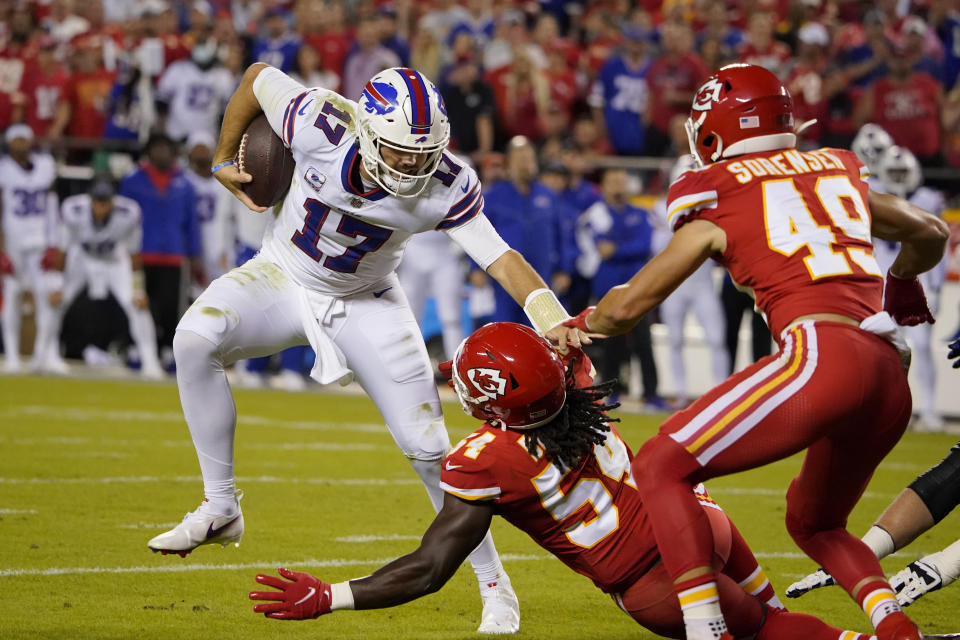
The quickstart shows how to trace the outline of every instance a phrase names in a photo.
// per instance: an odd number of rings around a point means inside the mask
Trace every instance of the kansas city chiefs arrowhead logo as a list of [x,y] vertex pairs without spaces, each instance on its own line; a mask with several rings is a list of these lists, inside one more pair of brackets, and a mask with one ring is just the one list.
[[701,86],[697,93],[692,105],[692,109],[698,111],[706,111],[712,109],[712,104],[720,99],[720,94],[723,87],[722,83],[718,79],[713,78]]
[[507,384],[507,380],[501,376],[500,370],[488,368],[472,368],[467,371],[467,376],[472,385],[481,393],[488,398],[494,399],[505,394]]

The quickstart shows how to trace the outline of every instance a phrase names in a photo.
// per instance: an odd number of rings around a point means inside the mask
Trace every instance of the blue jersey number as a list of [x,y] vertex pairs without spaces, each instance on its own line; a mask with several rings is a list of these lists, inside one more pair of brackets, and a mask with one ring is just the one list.
[[447,187],[451,186],[457,176],[462,169],[462,166],[456,163],[445,153],[443,153],[441,159],[441,164],[445,166],[449,171],[441,171],[439,168],[434,172],[433,177],[438,179]]
[[47,190],[42,190],[13,189],[12,194],[16,201],[12,212],[14,216],[23,217],[45,214],[47,208],[46,200],[47,196]]
[[[338,256],[328,256],[324,259],[323,266],[329,269],[344,273],[355,273],[361,259],[368,253],[378,251],[392,234],[391,230],[378,227],[349,216],[342,216],[337,228],[337,232],[351,238],[363,237],[360,243],[347,248],[345,254]],[[303,228],[293,234],[291,241],[314,261],[319,262],[324,255],[317,246],[321,229],[330,211],[328,206],[315,199],[307,199],[304,204],[307,214]]]
[[327,116],[330,115],[345,124],[349,124],[351,120],[350,115],[337,109],[329,102],[325,102],[321,109],[321,113],[313,125],[323,131],[330,143],[336,146],[340,142],[346,130],[343,124],[338,123],[331,129]]

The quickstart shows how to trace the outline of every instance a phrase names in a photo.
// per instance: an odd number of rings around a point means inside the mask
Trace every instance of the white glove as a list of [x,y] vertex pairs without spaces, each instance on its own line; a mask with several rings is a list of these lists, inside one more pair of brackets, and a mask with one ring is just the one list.
[[793,583],[787,588],[785,593],[788,598],[797,598],[812,590],[827,586],[831,586],[836,584],[832,576],[824,571],[824,569],[821,568],[797,582]]
[[903,606],[908,606],[927,593],[940,589],[943,585],[943,581],[939,572],[936,567],[922,560],[919,560],[911,563],[905,568],[890,578],[889,583],[896,593],[899,603]]

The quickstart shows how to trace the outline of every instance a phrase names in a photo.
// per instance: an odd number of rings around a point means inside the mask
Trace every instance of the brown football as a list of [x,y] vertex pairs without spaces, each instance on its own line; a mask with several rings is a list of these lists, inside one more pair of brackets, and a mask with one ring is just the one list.
[[236,159],[238,169],[251,175],[254,180],[243,185],[242,189],[258,206],[271,206],[282,200],[289,188],[293,175],[295,164],[292,154],[272,129],[265,115],[261,114],[252,121],[243,135]]

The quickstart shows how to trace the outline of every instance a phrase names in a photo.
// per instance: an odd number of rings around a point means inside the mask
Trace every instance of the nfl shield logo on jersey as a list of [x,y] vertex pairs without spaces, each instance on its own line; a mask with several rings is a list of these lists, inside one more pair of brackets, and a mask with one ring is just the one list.
[[505,394],[507,382],[507,380],[501,376],[500,370],[488,368],[472,368],[467,371],[467,376],[473,386],[484,395],[489,398],[494,399]]

